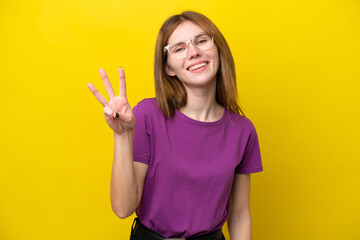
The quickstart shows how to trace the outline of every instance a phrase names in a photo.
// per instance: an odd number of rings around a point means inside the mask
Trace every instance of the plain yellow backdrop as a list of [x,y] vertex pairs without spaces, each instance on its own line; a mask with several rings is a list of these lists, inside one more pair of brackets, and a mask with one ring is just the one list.
[[[34,0],[30,1],[0,1],[0,66],[1,70],[0,109],[0,240],[39,239],[128,239],[133,216],[123,220],[116,217],[110,206],[110,182],[113,148],[112,133],[104,120],[102,108],[86,86],[90,81],[105,95],[105,90],[98,72],[99,68],[104,68],[117,92],[118,86],[117,68],[121,66],[125,69],[129,102],[133,106],[143,98],[154,97],[153,62],[156,36],[162,23],[171,15],[187,10],[199,11],[209,17],[223,33],[232,51],[235,60],[240,104],[257,129],[265,172],[252,175],[251,208],[254,240],[360,239],[360,177],[359,173],[360,99],[359,95],[360,65],[360,4],[358,0],[295,0],[185,1],[113,0],[109,1]],[[223,230],[229,240],[226,225]]]

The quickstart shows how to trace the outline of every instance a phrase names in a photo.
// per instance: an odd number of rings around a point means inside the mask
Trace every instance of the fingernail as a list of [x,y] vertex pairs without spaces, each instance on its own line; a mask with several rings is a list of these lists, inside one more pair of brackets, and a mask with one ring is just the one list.
[[119,118],[119,114],[117,112],[116,114],[116,118]]

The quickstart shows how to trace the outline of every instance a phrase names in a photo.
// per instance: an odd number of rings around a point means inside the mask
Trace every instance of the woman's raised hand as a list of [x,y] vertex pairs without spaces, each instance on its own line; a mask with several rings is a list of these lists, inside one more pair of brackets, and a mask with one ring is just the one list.
[[113,131],[118,134],[122,134],[127,130],[133,129],[135,124],[135,118],[131,107],[128,102],[126,94],[126,84],[124,70],[121,68],[118,69],[119,75],[119,96],[115,96],[112,86],[105,71],[101,68],[99,71],[107,92],[110,99],[110,102],[107,101],[102,94],[100,94],[93,84],[89,82],[88,87],[97,99],[104,107],[104,112],[105,118],[108,124]]

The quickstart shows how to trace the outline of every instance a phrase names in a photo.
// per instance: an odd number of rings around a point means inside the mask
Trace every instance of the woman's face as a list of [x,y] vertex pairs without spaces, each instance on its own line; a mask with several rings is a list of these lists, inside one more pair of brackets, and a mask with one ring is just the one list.
[[[182,59],[174,59],[168,52],[167,61],[165,65],[165,71],[170,76],[177,76],[180,81],[187,87],[200,87],[216,81],[216,76],[219,66],[219,59],[217,46],[214,43],[210,49],[203,51],[198,50],[191,42],[188,46],[189,47],[187,56]],[[194,36],[205,32],[200,26],[190,21],[185,21],[179,25],[169,37],[167,44],[169,44],[181,41],[187,41],[193,39]],[[200,67],[193,68],[194,65],[198,65]]]

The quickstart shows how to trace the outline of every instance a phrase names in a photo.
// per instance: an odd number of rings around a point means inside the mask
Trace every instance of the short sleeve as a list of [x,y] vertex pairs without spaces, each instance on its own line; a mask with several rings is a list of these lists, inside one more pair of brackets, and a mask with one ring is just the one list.
[[254,126],[252,124],[252,129],[250,133],[248,138],[243,156],[241,161],[235,170],[235,173],[239,174],[243,174],[259,172],[263,171],[263,169],[260,151],[257,133]]
[[150,138],[151,140],[150,131],[149,120],[145,112],[141,107],[137,106],[136,105],[133,109],[133,113],[135,117],[134,135],[133,142],[133,161],[141,162],[147,164],[151,163],[150,162],[151,155],[151,151]]

